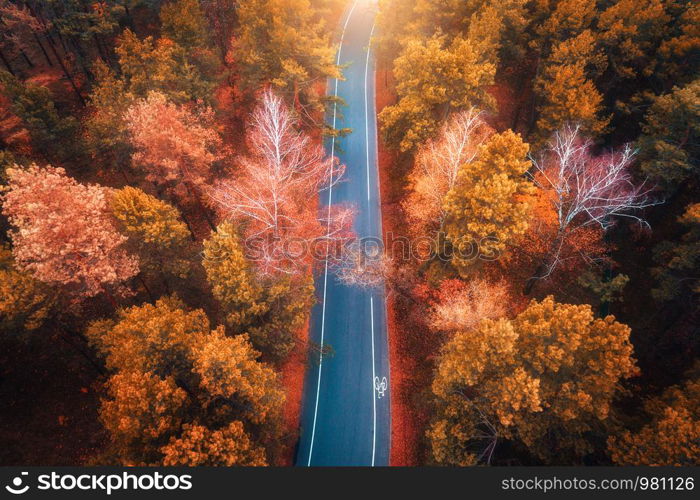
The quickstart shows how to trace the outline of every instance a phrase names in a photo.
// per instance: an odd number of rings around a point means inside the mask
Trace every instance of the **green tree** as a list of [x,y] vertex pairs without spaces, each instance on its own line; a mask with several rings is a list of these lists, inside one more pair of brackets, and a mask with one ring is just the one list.
[[640,164],[642,172],[661,184],[669,191],[674,191],[686,181],[691,179],[696,183],[700,175],[700,80],[696,80],[683,87],[674,87],[670,93],[659,96],[654,100],[646,115],[646,122],[643,128],[643,133],[639,140],[640,154]]
[[482,254],[492,256],[504,251],[513,241],[523,235],[528,226],[529,206],[525,198],[535,190],[532,183],[523,176],[531,165],[526,158],[529,147],[519,136],[508,129],[505,133],[492,135],[479,149],[476,159],[461,166],[454,186],[446,195],[444,203],[446,215],[444,227],[446,235],[454,248],[453,263],[461,273],[465,273],[478,261],[473,253],[474,245],[478,245]]
[[677,243],[666,241],[659,244],[654,250],[654,260],[658,266],[651,270],[657,281],[657,287],[652,290],[652,294],[657,300],[666,301],[677,299],[681,297],[696,298],[700,295],[700,203],[688,205],[685,212],[679,220],[688,229]]
[[534,457],[550,464],[578,463],[593,450],[592,440],[606,435],[612,401],[622,391],[620,382],[636,374],[629,328],[611,316],[601,319],[595,318],[590,306],[561,304],[548,297],[541,302],[534,301],[514,319],[484,320],[473,330],[458,332],[443,348],[432,387],[437,403],[437,412],[428,434],[431,440],[434,459],[444,465],[468,465],[490,459],[498,439],[507,439],[524,445]]
[[114,191],[111,198],[111,210],[118,223],[120,231],[128,238],[128,244],[139,258],[140,267],[142,271],[153,274],[163,273],[167,276],[186,278],[190,270],[192,254],[190,242],[190,233],[185,223],[180,220],[180,215],[176,208],[136,188],[128,186],[122,189]]
[[54,305],[50,288],[32,277],[31,273],[18,270],[15,266],[11,251],[3,246],[0,250],[0,331],[7,332],[16,332],[21,330],[32,331],[42,326],[49,316]]
[[125,81],[117,77],[115,73],[104,63],[98,62],[94,68],[96,82],[89,97],[88,106],[88,113],[84,121],[84,125],[87,149],[103,168],[115,168],[125,172],[129,172],[130,160],[133,151],[130,145],[128,132],[123,115],[133,101],[133,97],[128,94]]
[[325,78],[341,78],[340,70],[334,61],[334,49],[331,45],[323,20],[318,19],[314,5],[308,0],[241,0],[238,4],[238,27],[234,35],[229,58],[240,78],[240,85],[246,92],[253,93],[266,84],[271,84],[277,92],[286,96],[289,103],[298,106],[310,106],[316,110],[320,109],[320,102],[314,94],[314,83]]
[[62,116],[56,108],[49,89],[32,83],[24,83],[4,70],[0,70],[0,91],[11,103],[11,111],[21,119],[28,132],[33,150],[42,156],[45,161],[62,165],[73,165],[82,166],[83,156],[83,148],[79,133],[79,123],[73,116]]
[[180,46],[188,50],[199,49],[208,44],[208,27],[199,0],[176,0],[172,2],[163,4],[160,12],[160,16],[162,25],[162,34],[173,40]]
[[302,278],[300,283],[290,278],[280,277],[263,279],[257,276],[247,260],[240,243],[239,237],[233,225],[229,223],[222,223],[210,239],[204,242],[203,263],[214,296],[222,306],[226,317],[226,323],[234,333],[247,332],[256,348],[276,359],[282,358],[294,348],[299,330],[303,327],[314,299],[314,287],[310,277]]
[[187,50],[168,38],[154,40],[151,36],[141,40],[131,31],[126,29],[118,39],[115,49],[118,58],[119,76],[124,82],[126,92],[136,97],[144,97],[151,91],[158,91],[168,96],[169,99],[177,103],[196,101],[210,102],[215,83],[210,74],[205,74],[189,60]]

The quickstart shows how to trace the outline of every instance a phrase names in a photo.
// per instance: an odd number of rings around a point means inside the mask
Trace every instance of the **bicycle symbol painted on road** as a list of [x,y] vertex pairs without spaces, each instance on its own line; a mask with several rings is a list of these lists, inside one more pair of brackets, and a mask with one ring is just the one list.
[[381,381],[379,377],[375,377],[374,382],[374,387],[377,394],[377,398],[380,399],[384,396],[388,386],[387,380],[386,376],[381,379]]

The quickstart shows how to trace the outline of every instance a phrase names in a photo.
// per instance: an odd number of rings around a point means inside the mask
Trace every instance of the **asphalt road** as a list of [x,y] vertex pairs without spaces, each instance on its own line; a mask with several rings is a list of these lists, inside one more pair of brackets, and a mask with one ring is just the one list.
[[[332,355],[313,353],[306,376],[302,411],[300,440],[295,463],[302,466],[373,466],[388,465],[390,444],[390,417],[389,362],[387,337],[385,295],[383,289],[365,290],[340,284],[328,268],[315,279],[319,302],[312,311],[310,335],[314,342],[332,348]],[[348,9],[341,21],[338,57],[339,64],[348,65],[343,71],[345,81],[329,81],[329,90],[345,100],[347,106],[338,108],[329,119],[339,128],[351,127],[352,133],[327,146],[329,153],[335,154],[346,167],[345,180],[321,195],[322,206],[331,203],[352,203],[356,209],[355,232],[359,237],[381,238],[381,220],[377,155],[377,135],[374,87],[374,60],[368,48],[374,26],[377,5],[371,0],[356,0]]]

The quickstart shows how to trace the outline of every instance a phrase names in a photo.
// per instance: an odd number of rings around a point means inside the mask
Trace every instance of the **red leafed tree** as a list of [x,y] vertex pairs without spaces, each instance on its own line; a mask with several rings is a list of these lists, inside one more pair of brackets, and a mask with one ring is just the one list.
[[429,141],[418,150],[413,169],[409,177],[410,191],[403,205],[413,232],[417,235],[422,235],[440,228],[445,217],[444,198],[454,185],[460,166],[475,159],[480,145],[494,132],[484,121],[480,111],[474,107],[454,115],[442,129],[438,137]]
[[[127,110],[126,115],[127,127],[131,135],[133,145],[136,150],[132,157],[134,163],[144,169],[148,180],[164,186],[180,197],[191,195],[199,203],[201,187],[209,179],[211,169],[214,163],[223,159],[225,150],[218,132],[213,127],[214,119],[212,110],[208,108],[195,113],[186,106],[172,104],[162,93],[152,92],[146,98],[138,101]],[[205,216],[207,212],[201,207]]]
[[541,197],[549,201],[551,212],[554,218],[544,259],[538,267],[535,274],[528,282],[525,292],[529,293],[537,280],[549,277],[562,263],[563,251],[581,234],[602,233],[613,225],[618,217],[627,218],[646,225],[637,211],[658,203],[650,195],[652,188],[643,183],[635,185],[630,169],[635,153],[628,144],[619,151],[614,151],[597,156],[593,154],[593,142],[579,135],[579,126],[567,126],[556,132],[538,159],[533,161],[535,169],[534,181],[542,190]]
[[2,196],[3,212],[14,227],[10,232],[13,244],[13,253],[18,266],[33,273],[37,280],[47,283],[61,286],[74,301],[97,295],[104,291],[121,291],[121,284],[138,273],[138,260],[126,252],[122,246],[126,238],[118,233],[110,215],[105,188],[95,185],[83,185],[68,177],[63,169],[49,166],[43,168],[33,165],[26,169],[15,167],[7,170],[8,183],[7,190]]
[[327,188],[339,181],[345,169],[335,158],[326,157],[322,145],[297,128],[297,121],[280,98],[268,90],[263,93],[260,102],[250,118],[246,137],[250,153],[239,160],[238,171],[233,178],[223,180],[210,190],[210,196],[219,213],[225,219],[244,223],[246,246],[259,271],[264,274],[301,274],[307,271],[316,259],[321,260],[327,257],[340,241],[348,237],[353,215],[351,208],[332,205],[321,207],[318,213],[314,201],[320,189]]

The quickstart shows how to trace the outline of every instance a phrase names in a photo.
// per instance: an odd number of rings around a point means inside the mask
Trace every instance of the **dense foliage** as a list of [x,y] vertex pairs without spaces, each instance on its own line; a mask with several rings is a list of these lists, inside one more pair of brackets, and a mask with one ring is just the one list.
[[[392,227],[405,235],[433,240],[427,255],[393,266],[390,282],[397,292],[397,335],[410,372],[397,390],[423,395],[405,404],[414,415],[415,441],[409,463],[454,464],[698,464],[696,405],[690,402],[697,373],[688,371],[699,356],[698,167],[700,36],[698,3],[681,0],[508,0],[380,0],[378,45],[386,104],[379,115],[391,176],[389,195],[403,210],[392,218]],[[638,407],[649,408],[639,419]]]

